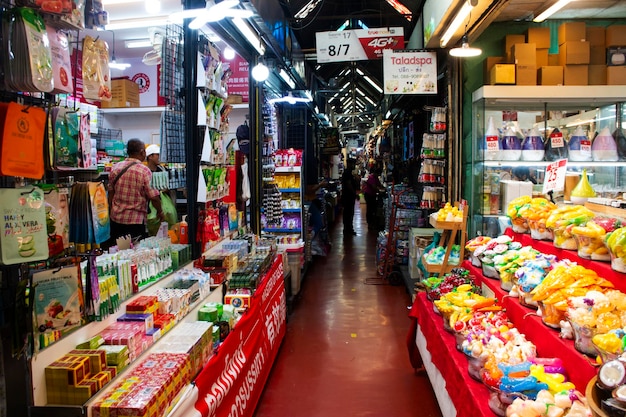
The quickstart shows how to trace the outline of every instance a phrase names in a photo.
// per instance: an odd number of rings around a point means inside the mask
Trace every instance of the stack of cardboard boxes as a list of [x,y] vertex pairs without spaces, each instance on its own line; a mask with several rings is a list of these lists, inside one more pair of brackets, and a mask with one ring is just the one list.
[[606,28],[597,26],[588,26],[583,22],[567,22],[559,26],[558,33],[559,54],[549,54],[551,42],[550,27],[530,27],[525,35],[505,35],[505,56],[487,57],[485,61],[485,80],[486,84],[535,85],[626,85],[626,25],[613,25]]

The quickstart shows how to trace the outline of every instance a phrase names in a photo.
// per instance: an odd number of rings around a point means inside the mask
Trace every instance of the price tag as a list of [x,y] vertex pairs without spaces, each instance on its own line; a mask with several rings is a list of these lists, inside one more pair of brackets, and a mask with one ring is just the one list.
[[566,171],[567,167],[567,159],[561,159],[549,164],[546,168],[545,176],[543,186],[543,194],[546,194],[551,191],[560,190],[564,189]]
[[498,136],[486,136],[486,150],[489,151],[496,151],[500,150],[500,147],[499,140]]
[[565,145],[562,133],[558,132],[550,135],[551,144],[552,148],[563,148]]
[[404,46],[404,29],[401,27],[393,28],[377,28],[364,30],[362,29],[324,32],[316,32],[316,42],[317,62],[320,63],[354,61],[360,60],[381,59],[383,50],[388,49],[402,49]]

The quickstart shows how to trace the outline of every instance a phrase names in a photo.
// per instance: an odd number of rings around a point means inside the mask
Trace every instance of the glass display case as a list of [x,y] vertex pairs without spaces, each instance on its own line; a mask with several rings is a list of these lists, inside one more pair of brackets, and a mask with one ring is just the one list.
[[[569,203],[569,192],[585,169],[598,198],[616,198],[626,192],[626,141],[622,131],[626,117],[626,90],[614,86],[484,86],[473,92],[470,190],[471,189],[469,238],[480,234],[492,236],[502,233],[507,226],[506,208],[510,200],[520,195],[544,196],[556,202]],[[566,174],[555,191],[547,196],[542,193],[546,169],[552,162],[566,158]]]

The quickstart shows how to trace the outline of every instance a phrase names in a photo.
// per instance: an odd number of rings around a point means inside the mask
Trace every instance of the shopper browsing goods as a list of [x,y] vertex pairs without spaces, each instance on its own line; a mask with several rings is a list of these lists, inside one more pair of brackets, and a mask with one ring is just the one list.
[[129,139],[127,146],[127,159],[114,165],[110,174],[108,187],[111,224],[111,241],[114,245],[116,239],[129,234],[134,238],[141,238],[145,236],[148,201],[152,203],[156,209],[160,221],[165,218],[162,208],[158,190],[150,187],[152,173],[148,167],[142,164],[146,157],[146,151],[144,143],[138,139]]

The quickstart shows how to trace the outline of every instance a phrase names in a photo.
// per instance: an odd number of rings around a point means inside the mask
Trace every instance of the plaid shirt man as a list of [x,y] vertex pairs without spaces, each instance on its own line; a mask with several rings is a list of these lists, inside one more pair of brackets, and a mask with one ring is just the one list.
[[[159,195],[159,190],[150,187],[152,173],[148,167],[144,165],[138,160],[134,158],[129,158],[124,161],[115,164],[109,176],[109,184],[114,183],[114,194],[112,206],[110,208],[110,217],[112,221],[122,224],[144,224],[146,219],[149,200]],[[116,179],[120,171],[125,168],[128,164],[134,164],[117,180]]]

